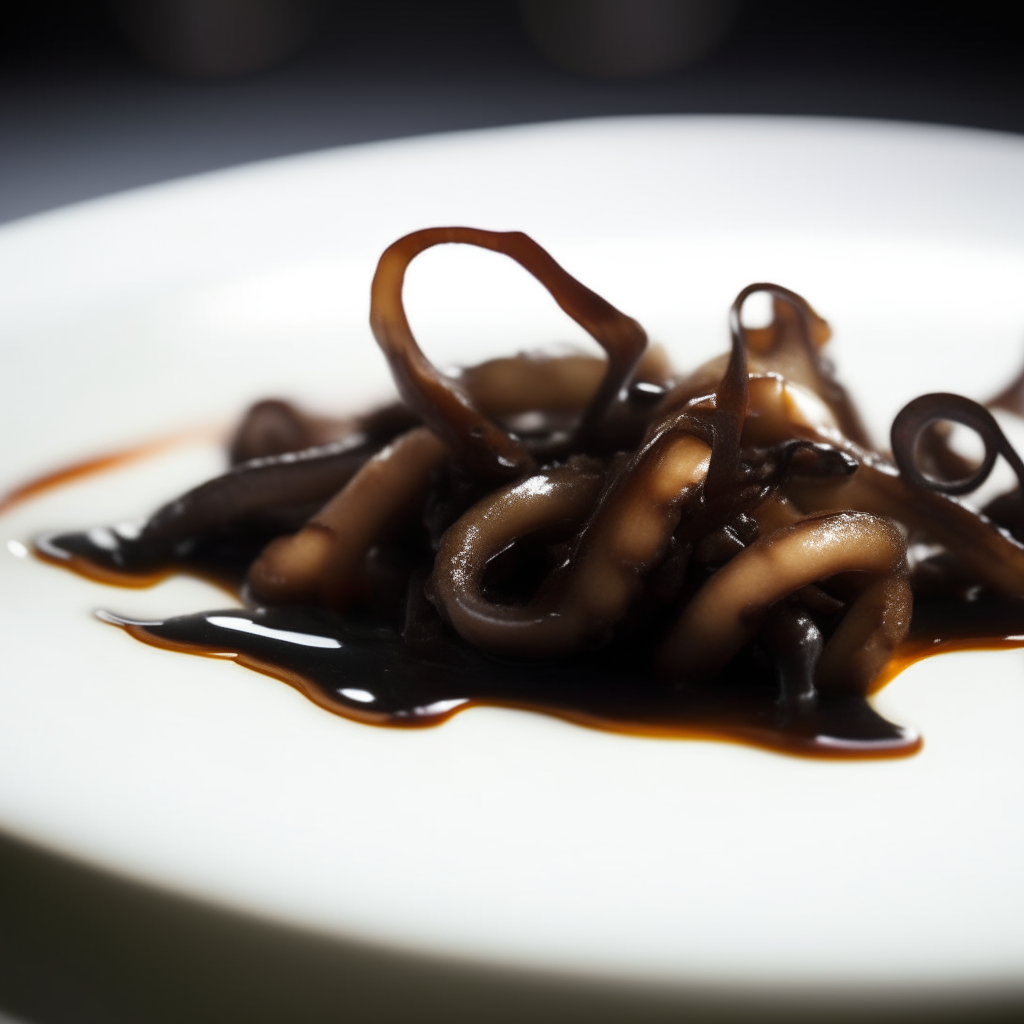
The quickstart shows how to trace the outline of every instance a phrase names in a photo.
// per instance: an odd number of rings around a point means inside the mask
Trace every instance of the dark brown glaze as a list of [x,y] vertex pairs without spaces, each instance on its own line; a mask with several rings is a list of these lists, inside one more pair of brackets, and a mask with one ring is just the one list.
[[[110,615],[103,616],[147,643],[197,654],[233,652],[240,664],[287,681],[323,707],[356,720],[401,726],[438,724],[459,709],[484,704],[530,709],[606,730],[647,735],[728,739],[801,755],[828,757],[896,756],[914,753],[922,743],[916,733],[883,720],[858,693],[809,693],[806,681],[814,666],[799,661],[817,627],[805,611],[786,618],[787,631],[797,633],[790,645],[779,629],[731,663],[724,672],[697,685],[667,685],[655,678],[650,657],[659,628],[648,627],[601,651],[567,660],[527,661],[489,657],[455,637],[422,600],[417,624],[406,594],[403,634],[386,619],[339,615],[323,608],[288,606],[201,614],[142,624]],[[162,573],[185,572],[212,579],[239,593],[249,566],[270,539],[303,521],[303,511],[294,512],[291,524],[280,507],[272,517],[233,521],[227,528],[208,531],[162,566]],[[105,582],[144,586],[154,581],[152,553],[114,530],[90,531],[40,539],[38,549],[46,558]],[[321,646],[225,627],[227,620],[334,641]],[[707,535],[700,561],[685,562],[693,576],[723,556],[722,543]],[[499,601],[516,598],[492,571],[489,591]],[[823,595],[827,621],[843,603]],[[511,575],[522,579],[521,560]]]
[[[573,660],[526,661],[491,658],[461,642],[433,620],[422,628],[418,642],[410,643],[408,623],[403,635],[386,622],[362,616],[341,616],[323,608],[284,606],[207,612],[159,621],[140,621],[105,612],[99,616],[141,641],[163,648],[197,655],[234,654],[237,664],[283,680],[326,709],[351,719],[375,725],[432,726],[471,706],[503,706],[531,710],[608,731],[651,736],[732,740],[802,756],[851,758],[907,756],[921,748],[919,734],[881,718],[863,695],[852,693],[813,694],[799,650],[820,643],[816,625],[804,611],[780,616],[797,641],[772,651],[750,648],[716,677],[696,685],[663,686],[637,654],[636,641]],[[928,602],[918,606],[909,637],[895,653],[874,692],[915,662],[949,651],[1010,649],[1024,646],[1024,600],[988,599]],[[178,569],[227,581],[245,565],[245,555],[212,546]],[[776,629],[768,636],[768,647],[775,646],[784,631]],[[780,688],[791,688],[793,700],[780,699]],[[77,546],[84,553],[89,542],[83,533]]]
[[455,642],[437,646],[429,655],[410,651],[397,632],[384,626],[342,618],[322,608],[280,607],[243,611],[233,609],[156,621],[133,621],[103,612],[103,620],[122,627],[137,639],[162,648],[196,654],[235,654],[237,663],[285,681],[327,710],[370,725],[432,726],[471,706],[488,705],[528,709],[608,731],[672,738],[728,739],[790,753],[818,757],[884,757],[912,755],[922,744],[917,733],[884,720],[861,695],[831,694],[796,712],[779,704],[774,674],[755,658],[739,660],[728,674],[702,686],[665,688],[638,666],[634,651],[609,651],[568,662],[516,662],[492,659]]
[[218,585],[232,594],[238,594],[250,565],[268,543],[283,532],[300,527],[318,506],[313,504],[305,507],[280,508],[265,516],[257,515],[212,529],[201,536],[188,537],[178,546],[157,547],[151,544],[130,526],[101,527],[79,532],[43,534],[35,539],[34,553],[44,561],[104,584],[137,589],[150,587],[173,575],[190,575]]
[[[893,461],[871,449],[855,408],[819,354],[829,327],[799,295],[765,282],[744,288],[730,309],[731,351],[678,381],[657,350],[644,357],[646,336],[639,325],[579,283],[524,234],[437,227],[401,238],[382,255],[372,287],[371,323],[405,403],[345,421],[313,417],[277,399],[255,405],[234,437],[232,470],[160,508],[145,524],[43,537],[36,544],[42,557],[100,580],[143,585],[174,571],[219,581],[249,607],[151,622],[101,615],[146,643],[199,654],[234,655],[238,663],[285,680],[327,709],[363,722],[429,726],[472,704],[528,708],[606,730],[652,735],[716,737],[812,756],[892,756],[913,753],[922,741],[913,731],[883,720],[867,696],[903,666],[942,649],[1011,646],[1024,635],[1024,527],[1020,489],[989,504],[990,519],[954,499],[979,487],[1001,455],[1024,483],[1024,465],[986,409],[957,395],[926,395],[905,407],[892,426]],[[603,347],[608,357],[521,355],[442,375],[417,347],[401,303],[407,263],[429,246],[455,241],[503,252],[524,266]],[[928,473],[943,462],[942,423],[964,423],[983,438],[986,458],[951,481]],[[744,301],[758,290],[772,295],[776,313],[771,327],[748,331],[740,321]],[[942,547],[911,569],[907,538]]]

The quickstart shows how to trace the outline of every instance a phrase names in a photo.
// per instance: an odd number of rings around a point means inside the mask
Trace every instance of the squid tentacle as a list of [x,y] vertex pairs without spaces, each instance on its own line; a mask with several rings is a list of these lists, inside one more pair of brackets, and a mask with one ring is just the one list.
[[249,570],[248,583],[255,596],[271,603],[317,601],[331,607],[342,608],[352,602],[359,588],[359,563],[377,538],[424,492],[434,469],[449,455],[446,447],[427,427],[420,427],[406,433],[370,458],[343,488],[296,534],[275,539],[262,553]]

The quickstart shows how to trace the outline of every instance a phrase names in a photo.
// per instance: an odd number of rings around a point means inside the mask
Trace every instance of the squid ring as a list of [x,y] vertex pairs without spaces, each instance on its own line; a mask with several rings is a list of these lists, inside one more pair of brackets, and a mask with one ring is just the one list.
[[553,656],[579,649],[624,616],[645,575],[663,555],[680,518],[682,507],[707,476],[711,448],[692,434],[666,431],[647,445],[605,495],[578,538],[568,566],[548,580],[535,599],[525,606],[500,606],[484,598],[480,590],[486,561],[516,539],[557,519],[583,521],[600,492],[601,477],[568,466],[535,476],[489,495],[461,518],[443,537],[435,561],[432,580],[436,600],[453,627],[466,640],[491,653],[514,656]]
[[705,680],[719,672],[757,633],[768,609],[803,587],[841,572],[859,571],[868,574],[870,582],[854,601],[839,627],[827,643],[817,668],[816,683],[823,688],[867,691],[909,629],[912,594],[909,586],[905,539],[889,520],[865,513],[843,512],[807,517],[754,542],[708,580],[682,612],[666,638],[656,660],[656,670],[663,678]]
[[603,484],[603,474],[586,467],[571,464],[537,474],[493,492],[466,513],[445,533],[435,559],[432,580],[433,596],[454,629],[468,642],[493,653],[550,653],[575,646],[579,629],[577,617],[560,609],[550,587],[526,606],[497,605],[482,594],[484,574],[488,561],[522,537],[560,523],[574,527],[587,518]]

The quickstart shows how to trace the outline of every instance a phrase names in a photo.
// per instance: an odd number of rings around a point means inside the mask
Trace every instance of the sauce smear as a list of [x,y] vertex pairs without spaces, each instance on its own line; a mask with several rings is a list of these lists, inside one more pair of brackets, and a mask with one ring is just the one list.
[[[779,684],[770,660],[754,646],[717,678],[699,685],[668,686],[655,680],[636,640],[587,656],[548,661],[497,659],[468,646],[436,619],[404,636],[393,625],[362,615],[340,615],[322,607],[277,606],[202,612],[158,621],[139,621],[104,611],[98,617],[147,644],[192,655],[232,657],[237,664],[287,682],[324,709],[366,724],[401,727],[431,727],[472,706],[501,706],[543,713],[602,730],[652,737],[713,739],[745,743],[795,755],[823,758],[895,757],[916,754],[923,742],[917,731],[885,720],[862,695],[820,692],[815,706],[798,712],[779,705]],[[875,692],[914,662],[936,654],[963,649],[1002,649],[1024,646],[1024,600],[982,600],[920,603],[908,638],[897,651]],[[36,551],[41,557],[93,579],[130,587],[154,583],[131,539],[112,531],[90,531],[40,538]],[[268,538],[256,528],[187,551],[173,571],[199,576],[240,593],[245,567]]]

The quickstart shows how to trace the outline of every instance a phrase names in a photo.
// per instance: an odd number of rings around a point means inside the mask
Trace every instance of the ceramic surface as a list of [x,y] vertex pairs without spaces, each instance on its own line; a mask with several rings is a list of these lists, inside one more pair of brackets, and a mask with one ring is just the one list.
[[[595,732],[540,715],[476,708],[431,731],[378,730],[328,715],[279,682],[214,659],[191,658],[145,647],[90,616],[98,606],[142,617],[229,606],[223,594],[196,582],[175,580],[144,592],[101,587],[22,556],[34,532],[137,517],[221,465],[214,442],[194,439],[25,503],[0,518],[0,684],[0,827],[145,882],[331,933],[474,960],[672,983],[958,987],[1020,981],[1024,967],[1024,820],[1024,652],[951,655],[915,665],[877,697],[883,713],[924,733],[925,749],[914,759],[860,763],[807,761],[723,743],[657,741]],[[835,327],[834,359],[880,438],[903,401],[927,389],[985,396],[1017,370],[1024,348],[1024,140],[977,132],[887,124],[780,119],[680,117],[579,122],[427,138],[320,153],[176,182],[30,219],[0,230],[3,486],[79,458],[207,425],[224,427],[253,397],[280,393],[325,410],[359,409],[390,393],[389,375],[366,326],[369,281],[380,250],[403,232],[445,222],[528,231],[582,280],[644,323],[684,367],[724,348],[728,302],[750,280],[775,280],[804,293]],[[454,248],[429,252],[411,267],[407,290],[410,319],[432,359],[447,365],[558,341],[587,343],[527,275],[496,255]]]

